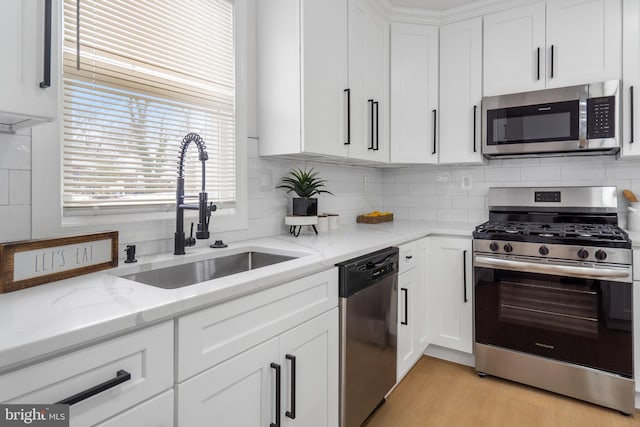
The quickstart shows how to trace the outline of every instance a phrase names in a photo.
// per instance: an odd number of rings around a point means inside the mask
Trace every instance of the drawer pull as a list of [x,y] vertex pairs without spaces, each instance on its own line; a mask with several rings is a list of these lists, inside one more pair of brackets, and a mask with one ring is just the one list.
[[131,379],[131,374],[124,370],[118,370],[115,378],[109,380],[76,394],[58,402],[55,404],[65,404],[72,405],[114,387]]
[[414,257],[412,255],[408,255],[406,256],[405,257],[406,260],[410,260]]

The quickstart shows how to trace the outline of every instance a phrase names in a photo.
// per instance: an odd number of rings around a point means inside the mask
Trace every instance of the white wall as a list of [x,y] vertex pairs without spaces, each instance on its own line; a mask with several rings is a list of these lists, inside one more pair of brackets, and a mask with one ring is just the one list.
[[620,214],[620,221],[624,224],[626,220],[626,208],[628,204],[620,192],[627,187],[640,195],[640,162],[618,160],[613,156],[585,156],[583,157],[558,157],[493,160],[484,165],[472,166],[427,166],[384,170],[384,209],[394,212],[396,218],[405,219],[465,222],[478,224],[488,219],[487,195],[489,187],[502,186],[586,186],[613,185],[618,187],[618,210]]
[[28,130],[15,135],[0,134],[0,241],[11,241],[29,239],[31,235],[31,142],[30,131]]

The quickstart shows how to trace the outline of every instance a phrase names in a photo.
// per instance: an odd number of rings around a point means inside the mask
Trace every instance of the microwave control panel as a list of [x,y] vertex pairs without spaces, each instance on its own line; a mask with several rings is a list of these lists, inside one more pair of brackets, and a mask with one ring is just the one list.
[[591,98],[587,99],[587,139],[596,139],[615,138],[615,97],[611,96],[609,97],[605,97]]

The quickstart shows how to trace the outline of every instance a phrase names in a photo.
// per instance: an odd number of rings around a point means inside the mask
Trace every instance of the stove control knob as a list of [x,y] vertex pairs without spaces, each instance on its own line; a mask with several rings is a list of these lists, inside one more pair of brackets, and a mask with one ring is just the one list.
[[549,248],[543,245],[542,247],[541,245],[538,251],[540,254],[541,255],[545,256],[549,254]]
[[603,261],[604,260],[607,258],[607,254],[605,250],[600,249],[596,251],[595,254],[596,259]]
[[499,245],[495,242],[492,242],[489,246],[490,250],[495,252],[496,251],[499,249]]
[[503,248],[505,252],[507,252],[508,253],[513,251],[513,249],[512,245],[507,243],[508,244],[505,244]]
[[578,250],[577,254],[579,258],[584,259],[588,258],[589,257],[589,253],[586,249],[582,248]]

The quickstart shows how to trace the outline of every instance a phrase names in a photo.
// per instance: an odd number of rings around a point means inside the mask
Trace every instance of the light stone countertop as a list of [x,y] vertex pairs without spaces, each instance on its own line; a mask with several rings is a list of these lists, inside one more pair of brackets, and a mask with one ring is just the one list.
[[[469,236],[476,225],[397,220],[393,222],[373,225],[358,224],[346,225],[337,230],[315,235],[305,231],[297,238],[287,234],[229,244],[226,249],[211,249],[200,242],[195,248],[187,248],[187,255],[160,254],[152,256],[139,257],[136,264],[121,264],[116,268],[0,295],[0,373],[68,350],[219,303],[331,268],[339,262],[390,246],[397,245],[430,235]],[[293,260],[176,289],[162,289],[118,277],[125,274],[241,252],[260,249],[275,253],[300,256]]]

